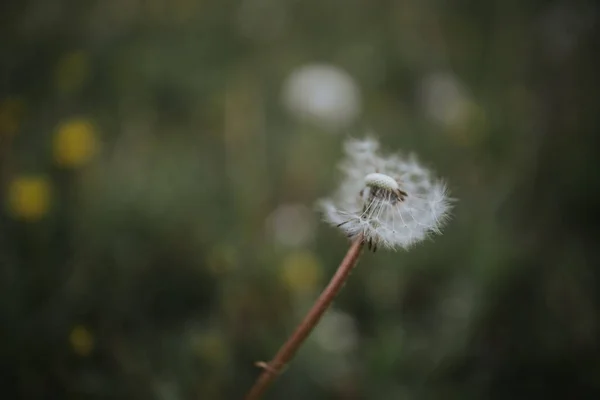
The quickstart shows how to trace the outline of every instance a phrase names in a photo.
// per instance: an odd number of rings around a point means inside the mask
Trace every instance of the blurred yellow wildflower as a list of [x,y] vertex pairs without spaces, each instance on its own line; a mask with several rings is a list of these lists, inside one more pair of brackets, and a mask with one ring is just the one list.
[[289,255],[284,259],[280,277],[284,284],[288,286],[290,290],[297,294],[301,294],[313,291],[322,279],[322,269],[319,261],[313,253],[308,251],[299,251]]
[[69,336],[69,340],[74,352],[79,355],[84,357],[90,355],[94,348],[94,339],[92,333],[85,327],[80,325],[76,325],[71,331]]
[[76,51],[63,56],[58,62],[55,69],[55,83],[59,92],[67,94],[73,93],[80,89],[87,78],[88,77],[90,68],[87,56],[82,51]]
[[0,101],[0,136],[7,135],[13,135],[18,131],[20,124],[24,108],[23,102],[20,99],[9,98],[4,100]]
[[30,221],[40,220],[48,211],[50,202],[51,192],[50,184],[46,178],[39,176],[23,176],[15,178],[9,185],[8,190],[7,208],[9,212],[13,217]]
[[60,165],[66,167],[79,167],[89,162],[96,152],[98,147],[95,129],[91,122],[82,118],[75,118],[61,123],[58,127],[54,137],[53,146],[54,159]]

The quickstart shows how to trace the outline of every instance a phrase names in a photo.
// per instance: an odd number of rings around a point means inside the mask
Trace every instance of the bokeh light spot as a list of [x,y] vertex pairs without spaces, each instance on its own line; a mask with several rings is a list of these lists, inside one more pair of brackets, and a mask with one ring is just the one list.
[[355,321],[353,317],[346,313],[333,309],[328,312],[323,318],[320,323],[315,329],[314,338],[323,350],[334,353],[345,353],[354,350],[358,343],[358,334]]
[[289,76],[284,84],[283,93],[283,100],[288,110],[294,117],[324,128],[336,130],[346,128],[352,124],[360,113],[362,108],[360,91],[356,82],[349,74],[337,66],[325,64],[313,64],[303,66],[293,71]]
[[8,192],[7,206],[9,212],[14,218],[30,221],[36,221],[43,217],[48,211],[50,202],[51,192],[50,184],[46,178],[39,176],[23,176],[15,178],[9,185]]
[[281,279],[289,288],[293,292],[297,294],[302,294],[313,291],[322,280],[322,268],[320,262],[313,253],[306,251],[299,251],[289,255],[284,259],[281,271]]
[[60,124],[57,129],[54,139],[53,146],[54,158],[57,164],[66,167],[79,167],[89,162],[96,152],[98,147],[98,143],[94,126],[86,119],[79,118],[69,120]]
[[69,337],[69,341],[74,351],[77,355],[85,357],[90,355],[94,348],[94,339],[92,333],[85,327],[80,325],[76,325],[71,331]]

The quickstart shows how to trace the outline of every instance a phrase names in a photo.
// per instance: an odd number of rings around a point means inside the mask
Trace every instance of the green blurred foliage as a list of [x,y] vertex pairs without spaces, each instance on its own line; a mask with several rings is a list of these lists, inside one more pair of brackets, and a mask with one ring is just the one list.
[[[53,1],[4,1],[0,7],[0,379],[3,398],[240,399],[259,373],[254,363],[272,356],[304,314],[339,263],[348,244],[341,234],[321,223],[313,205],[335,186],[342,139],[374,131],[388,150],[414,151],[444,177],[458,202],[444,234],[407,252],[365,254],[334,306],[266,397],[276,399],[429,399],[596,398],[600,393],[598,207],[599,196],[597,46],[599,9],[592,1],[478,1],[254,0],[157,0]],[[328,64],[347,72],[360,93],[358,114],[341,127],[299,118],[285,101],[284,86],[299,67],[313,63]]]

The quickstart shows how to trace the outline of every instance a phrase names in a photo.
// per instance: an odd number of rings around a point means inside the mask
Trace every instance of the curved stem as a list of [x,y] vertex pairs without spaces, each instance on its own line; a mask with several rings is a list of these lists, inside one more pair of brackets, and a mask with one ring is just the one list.
[[292,359],[296,352],[317,324],[336,296],[345,282],[350,272],[357,263],[364,241],[360,236],[352,244],[336,272],[311,309],[293,333],[269,363],[257,363],[257,365],[263,368],[263,371],[245,398],[247,400],[256,400],[260,398],[288,362]]

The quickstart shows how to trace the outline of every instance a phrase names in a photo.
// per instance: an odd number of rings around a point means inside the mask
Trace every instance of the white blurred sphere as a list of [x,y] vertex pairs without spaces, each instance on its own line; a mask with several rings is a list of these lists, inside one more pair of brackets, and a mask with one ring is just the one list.
[[289,75],[283,87],[283,101],[289,112],[298,119],[312,123],[324,128],[335,130],[349,126],[358,116],[361,110],[360,90],[352,77],[343,70],[333,65],[321,64],[310,64],[298,68]]

